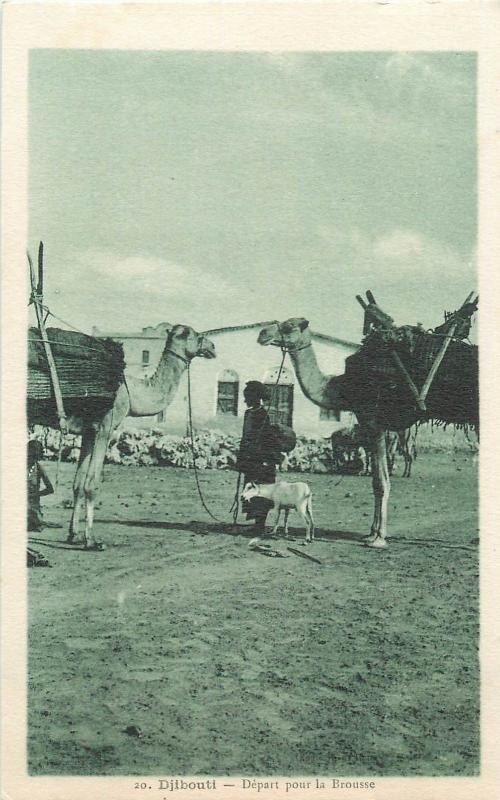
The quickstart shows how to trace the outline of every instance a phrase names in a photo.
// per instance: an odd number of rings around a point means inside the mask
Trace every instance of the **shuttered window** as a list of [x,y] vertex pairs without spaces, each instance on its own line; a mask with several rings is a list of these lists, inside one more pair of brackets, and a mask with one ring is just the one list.
[[218,381],[217,408],[217,415],[224,415],[237,416],[238,410],[238,403],[239,383],[234,381]]
[[269,406],[269,417],[272,423],[278,422],[293,428],[293,385],[288,385],[265,383],[271,394],[272,401]]
[[328,409],[320,407],[319,416],[319,420],[331,420],[340,421],[340,412],[333,409]]

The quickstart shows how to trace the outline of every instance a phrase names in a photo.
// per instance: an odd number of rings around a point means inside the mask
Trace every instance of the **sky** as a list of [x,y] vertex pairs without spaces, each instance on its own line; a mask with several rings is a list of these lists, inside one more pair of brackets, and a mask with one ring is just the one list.
[[354,296],[371,288],[380,306],[401,324],[439,325],[445,309],[457,308],[476,284],[476,61],[473,53],[229,53],[60,50],[33,50],[30,57],[29,142],[29,250],[35,255],[39,239],[45,245],[45,300],[54,312],[81,330],[132,331],[164,321],[187,323],[199,330],[293,316],[307,317],[316,331],[356,341],[361,338],[362,312]]

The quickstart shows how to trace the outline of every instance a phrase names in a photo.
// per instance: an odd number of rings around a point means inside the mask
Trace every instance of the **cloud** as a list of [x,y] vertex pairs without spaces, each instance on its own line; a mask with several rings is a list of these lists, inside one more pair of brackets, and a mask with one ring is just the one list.
[[419,257],[425,251],[426,243],[421,235],[413,231],[405,230],[394,230],[388,234],[380,237],[374,241],[373,248],[373,252],[376,258],[380,257],[391,260],[408,260],[415,257]]
[[113,285],[117,291],[124,293],[130,292],[132,296],[140,286],[140,291],[158,295],[166,292],[170,296],[182,296],[191,295],[195,292],[207,296],[217,296],[229,290],[228,283],[221,276],[199,266],[182,265],[167,259],[150,256],[135,255],[124,257],[119,256],[110,251],[89,250],[74,254],[75,268],[85,275],[87,281],[98,281],[104,286]]
[[124,257],[109,250],[90,249],[71,253],[67,258],[55,246],[51,248],[50,269],[47,273],[45,300],[51,310],[72,326],[88,332],[95,325],[104,330],[136,330],[146,325],[155,325],[161,321],[189,324],[200,330],[217,324],[222,302],[228,309],[234,305],[234,287],[221,276],[201,266],[182,265],[164,258],[138,254]]
[[383,232],[368,233],[357,227],[346,229],[323,226],[317,229],[318,246],[322,251],[322,263],[330,264],[329,273],[324,269],[318,274],[314,291],[316,295],[335,277],[335,290],[340,297],[348,297],[370,288],[383,307],[401,324],[422,320],[427,327],[437,324],[442,309],[457,307],[476,284],[475,250],[462,253],[438,239],[426,236],[417,230],[396,228]]
[[439,98],[439,105],[446,107],[463,104],[464,97],[473,97],[475,93],[475,71],[471,62],[471,53],[448,54],[446,59],[435,56],[428,56],[422,53],[397,52],[389,56],[384,66],[383,73],[385,80],[398,93],[409,89],[414,98],[421,101],[423,92],[429,97]]
[[331,252],[331,257],[344,261],[349,253],[349,263],[364,267],[370,273],[384,273],[390,276],[395,272],[404,273],[410,272],[420,279],[428,272],[436,274],[437,270],[442,277],[473,272],[474,253],[463,255],[445,243],[427,236],[416,230],[397,228],[382,233],[370,234],[357,227],[342,230],[327,226],[319,226],[316,233]]
[[421,54],[415,55],[408,52],[397,52],[392,54],[387,60],[384,66],[384,75],[390,80],[402,79],[413,73],[421,74],[424,77],[428,78],[431,73],[431,68],[428,62],[426,62]]

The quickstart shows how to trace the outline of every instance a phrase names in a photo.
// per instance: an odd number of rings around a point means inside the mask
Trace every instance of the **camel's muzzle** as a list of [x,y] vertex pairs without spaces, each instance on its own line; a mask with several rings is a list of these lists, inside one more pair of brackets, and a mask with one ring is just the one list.
[[277,340],[278,333],[278,329],[277,325],[272,327],[266,328],[260,331],[257,341],[259,345],[263,345],[280,344]]
[[216,353],[215,346],[212,341],[207,338],[202,337],[200,344],[199,351],[199,355],[204,358],[211,359],[216,358]]

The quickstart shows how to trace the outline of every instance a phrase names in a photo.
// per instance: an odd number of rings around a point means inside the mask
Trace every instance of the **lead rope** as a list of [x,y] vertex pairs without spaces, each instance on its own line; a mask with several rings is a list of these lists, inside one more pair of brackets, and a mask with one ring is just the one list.
[[205,501],[201,490],[198,473],[198,468],[196,462],[195,446],[194,439],[192,417],[191,386],[190,364],[188,361],[187,368],[188,394],[188,422],[190,441],[193,460],[193,466],[198,494],[201,502],[204,509],[213,520],[219,523],[223,522],[212,514]]
[[[190,364],[188,361],[187,368],[188,396],[188,423],[190,443],[193,459],[193,466],[198,494],[202,505],[207,514],[216,522],[224,524],[222,520],[218,519],[211,511],[207,505],[204,499],[199,480],[198,469],[196,462],[195,446],[193,429],[192,414],[191,381]],[[229,512],[233,512],[233,523],[237,525],[237,520],[239,509],[239,494],[241,482],[241,471],[239,471],[235,496]],[[280,380],[287,351],[283,346],[281,349],[283,355],[276,382],[272,391],[273,393],[268,403],[266,410],[266,419],[269,414],[269,409],[273,401],[275,392]],[[259,443],[262,435],[262,428],[256,442]]]

